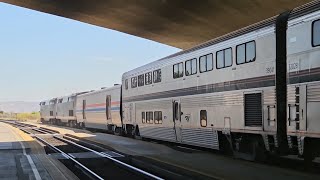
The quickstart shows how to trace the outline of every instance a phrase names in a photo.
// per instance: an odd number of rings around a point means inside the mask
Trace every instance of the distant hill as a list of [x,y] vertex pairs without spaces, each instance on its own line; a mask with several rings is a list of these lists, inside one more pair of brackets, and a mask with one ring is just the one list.
[[38,112],[40,110],[39,106],[39,102],[31,102],[17,101],[13,101],[1,102],[0,100],[0,111],[9,112],[21,113],[26,112]]

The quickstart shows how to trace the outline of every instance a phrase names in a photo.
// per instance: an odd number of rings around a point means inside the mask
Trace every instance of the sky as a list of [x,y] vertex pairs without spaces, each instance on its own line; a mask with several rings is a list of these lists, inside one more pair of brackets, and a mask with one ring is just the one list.
[[123,73],[132,69],[156,60],[179,51],[179,49],[152,41],[126,34],[116,31],[84,23],[69,19],[43,13],[11,5],[0,3],[0,101],[40,101],[77,92],[98,89],[102,87],[109,87],[117,83],[121,83],[121,77]]

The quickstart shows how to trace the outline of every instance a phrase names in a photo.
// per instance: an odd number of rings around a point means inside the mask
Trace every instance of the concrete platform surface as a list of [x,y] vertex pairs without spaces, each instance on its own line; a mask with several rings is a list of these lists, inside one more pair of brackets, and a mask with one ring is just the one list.
[[182,148],[175,148],[155,142],[150,142],[102,133],[92,133],[86,130],[74,129],[66,127],[61,127],[39,124],[37,125],[56,130],[63,134],[70,134],[87,140],[105,145],[117,151],[137,157],[143,157],[158,161],[166,164],[184,169],[199,174],[216,179],[270,179],[274,180],[279,179],[279,180],[288,179],[292,180],[301,179],[307,180],[308,179],[312,180],[316,179],[320,179],[320,175],[316,174],[307,173],[290,169],[267,165],[236,159],[213,152],[194,150],[185,150]]
[[58,161],[47,156],[42,146],[36,142],[33,138],[19,130],[11,126],[0,121],[0,180],[5,179],[18,179],[25,180],[29,179],[44,180],[57,179],[66,180],[79,179],[71,172],[62,164]]

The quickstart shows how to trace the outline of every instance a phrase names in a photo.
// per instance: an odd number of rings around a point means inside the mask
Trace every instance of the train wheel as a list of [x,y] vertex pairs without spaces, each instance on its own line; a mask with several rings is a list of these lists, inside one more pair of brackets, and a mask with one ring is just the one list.
[[73,128],[74,128],[73,121],[70,121],[70,127]]
[[313,141],[309,139],[305,139],[304,146],[304,150],[303,154],[304,160],[306,166],[310,166],[311,165],[313,160],[315,159],[315,155],[314,151],[316,151],[316,144],[312,142]]
[[233,151],[232,144],[231,136],[229,135],[220,135],[221,140],[220,141],[220,145],[221,149],[220,150],[223,154],[231,156],[233,155]]
[[138,125],[137,125],[134,131],[135,132],[133,136],[135,140],[136,139],[142,139],[140,135],[139,129]]
[[267,153],[264,147],[264,143],[263,145],[258,139],[254,139],[253,141],[252,139],[251,145],[250,143],[252,150],[251,149],[252,155],[252,157],[254,161],[263,162],[265,162],[267,159]]
[[120,127],[116,127],[115,130],[114,134],[119,136],[122,135],[122,128]]
[[80,122],[79,125],[80,130],[81,129],[85,129],[85,123],[84,122]]

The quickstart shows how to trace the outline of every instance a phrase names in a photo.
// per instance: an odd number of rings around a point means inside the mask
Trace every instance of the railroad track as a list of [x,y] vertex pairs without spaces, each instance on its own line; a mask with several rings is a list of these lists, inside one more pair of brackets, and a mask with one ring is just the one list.
[[70,138],[65,138],[61,135],[59,135],[54,131],[44,128],[35,128],[34,126],[20,123],[16,122],[6,122],[16,127],[29,134],[47,147],[47,152],[60,156],[61,162],[62,162],[81,179],[89,179],[87,178],[96,179],[130,179],[134,180],[143,179],[153,179],[162,180],[163,178],[136,167],[129,164],[129,158],[124,155],[111,151],[105,152],[101,152],[80,144],[71,140]]
[[[142,159],[134,157],[129,157],[119,152],[110,151],[105,153],[109,148],[100,144],[94,144],[92,141],[88,142],[71,135],[67,134],[63,136],[56,131],[48,128],[38,128],[26,127],[21,123],[16,126],[22,130],[30,134],[48,147],[49,147],[51,155],[56,155],[61,161],[65,163],[68,168],[77,173],[84,179],[90,177],[90,178],[99,179],[94,177],[94,175],[90,175],[90,172],[84,169],[76,163],[81,163],[90,170],[90,169],[99,176],[104,179],[124,178],[143,179],[159,179],[163,178],[176,179],[187,179],[191,177],[198,177],[198,174],[191,174],[187,175],[188,172],[176,168],[178,167],[170,167],[166,164],[153,164],[157,162],[150,162],[146,159]],[[312,164],[306,164],[301,160],[270,156],[268,162],[254,162],[258,164],[265,164],[273,166],[305,172],[319,174],[320,163],[313,162]],[[140,174],[140,170],[143,172],[152,172],[155,177],[153,178],[143,174]],[[109,174],[120,174],[124,176],[118,177],[116,176],[110,177]],[[108,167],[112,165],[117,167],[114,169]],[[101,169],[94,166],[105,167]],[[78,160],[74,163],[71,159]],[[125,170],[124,172],[117,170],[119,169]],[[163,177],[157,177],[158,173]],[[109,173],[105,171],[111,169]],[[79,169],[71,169],[76,167]],[[201,178],[206,180],[206,177]],[[59,150],[55,149],[54,147],[58,148]],[[78,171],[82,168],[81,172]]]

